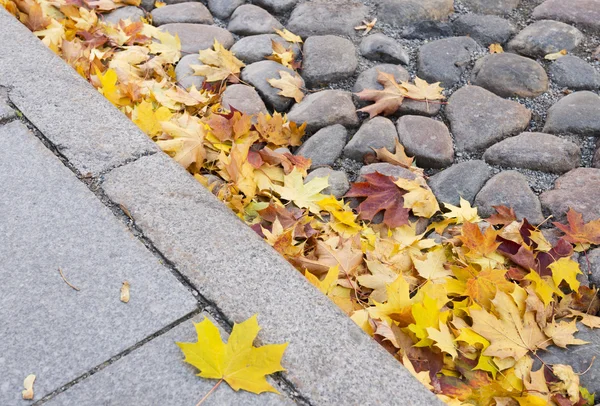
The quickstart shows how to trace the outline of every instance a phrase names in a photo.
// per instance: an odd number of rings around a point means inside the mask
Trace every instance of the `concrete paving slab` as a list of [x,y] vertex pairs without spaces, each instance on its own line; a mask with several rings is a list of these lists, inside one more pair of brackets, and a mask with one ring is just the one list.
[[[152,253],[148,251],[92,192],[18,120],[0,127],[0,267],[0,405],[31,404],[21,399],[24,378],[31,373],[37,375],[34,387],[37,400],[196,309],[198,304],[193,296]],[[131,284],[129,303],[120,302],[120,289],[124,280]],[[80,291],[70,288],[59,274],[59,266],[68,281]]]
[[325,405],[339,404],[344,405],[433,405],[442,403],[427,390],[396,360],[362,331],[327,298],[315,289],[305,278],[174,161],[164,154],[156,154],[116,169],[106,175],[102,187],[112,200],[126,207],[146,236],[191,282],[208,300],[213,301],[231,320],[239,322],[258,312],[263,329],[258,337],[268,342],[291,342],[282,361],[288,371],[285,375],[304,397],[314,404]]
[[158,151],[157,146],[105,98],[4,9],[0,8],[0,85],[9,88],[10,99],[17,107],[57,148],[82,174],[96,175],[133,158]]
[[16,116],[15,111],[9,106],[8,101],[8,92],[6,88],[0,87],[0,122],[8,120]]
[[[183,354],[174,342],[197,342],[197,336],[192,322],[199,322],[208,315],[202,314],[177,326],[168,332],[154,339],[102,370],[60,394],[45,404],[49,406],[97,406],[101,405],[120,406],[151,406],[155,405],[174,406],[194,406],[218,381],[200,378],[195,375],[199,372],[190,365],[183,362]],[[235,392],[224,382],[202,405],[268,406],[293,405],[292,401],[284,396],[271,393],[265,393],[258,395],[243,391]],[[225,341],[227,334],[221,330],[221,336]]]

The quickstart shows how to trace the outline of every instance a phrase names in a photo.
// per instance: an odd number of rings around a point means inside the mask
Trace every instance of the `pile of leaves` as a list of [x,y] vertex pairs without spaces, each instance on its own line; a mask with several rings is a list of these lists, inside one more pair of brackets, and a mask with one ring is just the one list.
[[[120,3],[114,0],[0,0],[1,4],[29,27],[47,46],[57,53],[240,217],[418,378],[421,382],[449,404],[502,405],[594,405],[593,396],[579,386],[579,375],[569,365],[545,365],[533,370],[537,354],[552,345],[562,347],[585,344],[575,336],[578,321],[589,327],[599,327],[597,291],[579,284],[580,269],[572,254],[600,243],[600,220],[586,225],[579,214],[570,211],[567,224],[555,224],[564,235],[551,245],[537,226],[516,219],[512,211],[502,206],[490,219],[482,220],[466,200],[458,207],[447,204],[441,210],[422,173],[398,143],[395,153],[377,149],[375,159],[410,169],[412,179],[393,178],[377,173],[365,175],[341,200],[322,192],[328,187],[327,177],[304,182],[311,161],[285,150],[301,144],[305,126],[290,122],[280,113],[251,116],[220,105],[220,96],[229,83],[240,83],[239,73],[244,64],[219,44],[200,52],[196,73],[207,78],[203,87],[184,89],[175,81],[174,66],[181,57],[179,39],[144,22],[121,21],[117,26],[103,22],[102,13],[126,4],[136,4],[137,0]],[[421,100],[441,100],[441,87],[417,80],[414,85],[396,82],[390,75],[379,74],[383,90],[367,89],[359,96],[376,102],[363,110],[372,115],[394,113],[406,97]],[[294,75],[283,75],[271,82],[285,96],[301,100],[304,94]],[[295,70],[302,65],[291,49],[275,46],[272,58]],[[301,42],[300,38],[285,30],[279,34],[290,43]]]

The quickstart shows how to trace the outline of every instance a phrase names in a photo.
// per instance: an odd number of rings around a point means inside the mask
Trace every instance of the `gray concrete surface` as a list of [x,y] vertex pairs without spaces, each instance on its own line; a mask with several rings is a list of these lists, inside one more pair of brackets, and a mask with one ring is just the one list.
[[[196,309],[197,300],[114,216],[111,211],[52,154],[21,122],[15,121],[0,127],[0,353],[0,405],[30,404],[20,400],[23,380],[28,374],[35,374],[35,400],[39,399]],[[120,301],[120,291],[123,281],[129,281],[131,298],[128,304]],[[60,277],[59,266],[68,281],[80,290],[74,290]]]
[[31,32],[0,6],[0,86],[8,87],[11,100],[16,106],[56,147],[81,174],[97,175],[124,162],[159,150],[156,145],[106,99],[78,74],[49,49],[44,46]]
[[[48,406],[96,406],[101,405],[194,406],[218,381],[199,378],[195,375],[199,372],[192,366],[183,362],[183,356],[176,342],[194,342],[198,339],[192,322],[200,322],[208,314],[204,313],[185,322],[151,341],[70,389],[60,394],[46,404]],[[257,395],[243,391],[235,392],[225,382],[216,389],[202,405],[268,406],[293,405],[294,403],[283,395],[268,393]],[[122,379],[128,376],[143,376],[143,379]],[[222,340],[227,340],[227,334],[221,331]],[[282,390],[274,385],[280,392]]]
[[257,312],[260,316],[263,329],[258,337],[267,342],[290,342],[283,365],[289,370],[285,375],[309,401],[322,405],[396,404],[400,401],[413,405],[437,405],[437,399],[419,383],[392,357],[380,346],[363,332],[326,297],[320,293],[282,257],[278,255],[248,227],[173,160],[163,154],[155,154],[114,170],[106,175],[102,187],[112,200],[125,206],[143,232],[155,245],[191,282],[207,299],[215,303],[232,320],[241,321]]

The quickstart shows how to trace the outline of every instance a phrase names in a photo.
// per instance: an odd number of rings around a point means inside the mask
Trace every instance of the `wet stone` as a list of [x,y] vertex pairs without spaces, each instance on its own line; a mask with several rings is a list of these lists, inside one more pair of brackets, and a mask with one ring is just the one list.
[[362,56],[368,59],[390,63],[402,63],[406,65],[409,63],[409,56],[406,50],[397,42],[392,38],[380,33],[376,33],[366,37],[361,41],[359,49]]
[[439,21],[446,20],[454,11],[453,0],[374,0],[378,20],[384,23],[397,27],[405,26],[423,21]]
[[104,20],[106,22],[114,24],[118,24],[120,20],[124,20],[128,19],[134,22],[139,22],[145,15],[144,11],[140,8],[133,6],[126,6],[117,9],[101,16]]
[[589,282],[597,287],[600,287],[600,248],[596,248],[588,251],[586,255],[582,255],[579,260],[580,268],[582,272],[586,275]]
[[352,99],[351,93],[337,90],[325,90],[310,94],[304,98],[302,102],[295,104],[288,114],[288,120],[300,123],[307,122],[307,131],[312,132],[331,125],[340,124],[346,127],[353,127],[357,126],[359,122]]
[[594,93],[589,91],[581,91],[570,94],[561,99],[548,110],[548,115],[543,132],[555,134],[569,133],[578,134],[589,136],[600,136],[600,97]]
[[429,82],[441,82],[442,87],[449,88],[459,82],[463,73],[467,68],[471,60],[471,53],[477,50],[477,43],[472,39],[468,37],[454,37],[434,41],[422,46],[419,50],[418,57],[418,76],[423,79]]
[[548,90],[548,77],[543,67],[534,60],[517,55],[508,53],[500,53],[498,54],[491,54],[479,59],[476,63],[471,76],[471,82],[475,85],[485,88],[502,97],[535,97],[540,95]]
[[323,128],[306,140],[298,149],[295,154],[303,156],[312,159],[311,168],[325,165],[332,166],[341,155],[347,139],[347,131],[345,127],[339,124]]
[[356,161],[362,162],[365,154],[370,153],[374,153],[374,149],[385,148],[391,152],[395,152],[395,146],[398,139],[398,135],[395,127],[391,120],[383,117],[374,117],[364,123],[344,148],[344,156],[352,159]]
[[206,6],[198,2],[184,2],[182,3],[174,4],[154,9],[151,13],[152,21],[155,26],[171,23],[188,23],[209,24],[213,24],[213,18]]
[[328,177],[329,186],[320,193],[327,195],[332,194],[338,199],[344,196],[346,192],[350,189],[350,184],[345,172],[341,171],[336,171],[330,168],[322,167],[314,170],[309,173],[305,180],[305,183],[310,182],[312,179],[324,177]]
[[246,4],[238,7],[232,14],[227,28],[231,32],[238,35],[253,35],[269,33],[274,33],[276,29],[283,30],[283,25],[267,11],[255,5]]
[[256,91],[253,87],[241,84],[234,84],[232,85],[228,85],[221,97],[221,104],[224,108],[229,109],[233,108],[246,114],[253,115],[260,113],[268,114],[268,112],[264,103]]
[[212,48],[215,39],[222,44],[227,50],[233,45],[234,41],[232,34],[228,31],[217,26],[201,24],[178,23],[160,25],[161,30],[166,31],[174,35],[178,35],[181,42],[181,49],[182,53],[193,54],[205,49]]
[[581,149],[574,143],[549,134],[539,133],[534,132],[530,133],[526,132],[514,137],[509,138],[489,147],[483,156],[486,162],[492,165],[498,165],[508,167],[515,167],[554,173],[565,173],[579,166],[581,159]]
[[505,15],[509,13],[513,10],[520,4],[520,0],[463,0],[463,3],[469,7],[472,11],[483,14],[488,14]]
[[562,22],[547,20],[543,20],[534,23],[528,26],[517,34],[509,43],[507,49],[529,57],[543,57],[548,54],[558,52],[564,49],[570,52],[578,46],[584,38],[583,34],[576,28]]
[[497,16],[489,15],[465,14],[456,19],[453,23],[453,30],[458,35],[469,36],[484,46],[488,46],[494,43],[505,44],[516,31],[515,27],[507,20]]
[[304,38],[315,35],[333,35],[348,36],[352,37],[356,35],[355,27],[362,24],[362,21],[366,19],[368,15],[368,8],[359,2],[350,0],[319,0],[302,3],[296,6],[292,12],[286,26],[289,30]]
[[540,200],[544,209],[554,216],[557,221],[563,221],[568,210],[571,208],[583,214],[584,221],[590,221],[600,218],[600,183],[600,169],[592,168],[576,168],[558,178],[555,182],[555,189],[545,192],[540,195]]
[[533,19],[549,19],[561,21],[567,23],[579,24],[586,27],[596,30],[600,30],[600,5],[598,0],[547,0],[534,9],[532,15]]
[[229,18],[236,8],[242,5],[247,1],[244,0],[208,0],[207,3],[209,9],[213,15],[221,19],[225,19]]
[[307,39],[304,44],[303,51],[304,58],[303,63],[302,75],[308,86],[313,87],[326,84],[350,77],[353,75],[358,65],[358,60],[356,56],[356,50],[352,42],[344,38],[331,35],[323,36],[312,36]]
[[471,152],[479,151],[509,136],[519,134],[528,127],[532,112],[519,103],[503,99],[480,87],[474,86],[465,86],[457,91],[450,97],[446,111],[446,115],[451,125],[451,129],[455,142],[456,150]]
[[513,208],[518,219],[527,218],[531,224],[540,224],[544,220],[539,199],[532,191],[525,176],[516,171],[510,170],[499,173],[491,178],[484,186],[475,198],[475,203],[481,216],[487,217],[495,213],[493,206],[502,205]]
[[460,197],[468,201],[473,204],[475,197],[480,190],[491,176],[491,168],[484,162],[480,160],[473,160],[456,164],[430,177],[429,181],[429,185],[438,201],[451,204],[457,206],[460,202]]
[[405,147],[407,154],[416,158],[416,162],[419,167],[432,168],[443,168],[452,164],[454,160],[454,153],[453,142],[447,127],[442,122],[429,118],[411,115],[407,115],[400,118],[397,122],[396,126],[400,143]]
[[296,58],[300,53],[300,47],[296,44],[289,43],[277,34],[262,34],[244,37],[237,41],[230,49],[237,58],[248,64],[261,61],[273,54],[273,49],[272,40],[282,45],[287,49],[291,48]]
[[435,21],[431,21],[422,21],[411,24],[402,30],[401,35],[404,38],[425,40],[435,38],[440,38],[453,36],[453,30],[451,24],[445,22]]
[[182,57],[177,64],[175,68],[175,72],[177,81],[180,85],[187,89],[193,85],[198,89],[200,89],[204,82],[204,77],[194,75],[194,70],[190,65],[204,65],[199,59],[197,54],[190,54]]
[[557,60],[550,66],[549,71],[550,76],[555,83],[559,86],[573,90],[595,90],[600,89],[600,73],[589,64],[578,57],[568,55],[562,57]]
[[270,79],[280,79],[279,71],[285,71],[294,76],[299,77],[297,73],[290,69],[274,61],[266,60],[247,65],[242,71],[241,79],[245,82],[255,87],[264,100],[267,105],[277,111],[284,111],[288,109],[294,100],[290,98],[279,95],[280,89],[271,86],[268,81]]

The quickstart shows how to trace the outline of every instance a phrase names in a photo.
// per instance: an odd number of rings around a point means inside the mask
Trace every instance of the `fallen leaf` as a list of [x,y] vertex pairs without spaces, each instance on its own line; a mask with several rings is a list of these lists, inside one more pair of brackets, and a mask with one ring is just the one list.
[[585,313],[575,310],[569,309],[571,317],[580,317],[579,321],[586,326],[592,329],[596,328],[600,328],[600,317]]
[[33,385],[36,378],[36,375],[32,374],[29,374],[25,379],[23,384],[25,389],[22,392],[22,398],[25,400],[33,400],[34,396]]
[[451,333],[448,327],[445,323],[439,322],[439,330],[432,327],[426,328],[429,338],[435,342],[434,345],[444,352],[450,355],[454,359],[458,357],[458,351],[457,353],[454,337]]
[[373,148],[376,154],[377,159],[382,162],[386,162],[394,165],[401,166],[408,169],[411,169],[414,161],[414,156],[413,158],[407,157],[404,146],[400,143],[398,139],[395,139],[395,152],[392,154],[388,149],[384,147],[377,149]]
[[363,30],[365,31],[362,34],[363,36],[368,34],[374,27],[377,21],[377,18],[375,18],[370,22],[366,20],[362,21],[362,25],[354,27],[354,29],[358,31]]
[[255,315],[245,321],[234,325],[227,344],[223,342],[218,328],[207,317],[199,323],[194,323],[199,340],[194,343],[177,342],[176,343],[185,355],[184,361],[194,366],[200,371],[199,376],[208,379],[218,379],[226,382],[236,391],[241,389],[257,394],[265,392],[280,393],[266,381],[266,375],[285,370],[281,365],[281,359],[288,344],[272,344],[254,347],[253,343],[260,329]]
[[275,29],[275,31],[280,37],[289,42],[294,43],[301,43],[303,42],[300,36],[297,35],[284,28],[283,30]]
[[570,208],[567,214],[567,220],[568,224],[564,224],[557,222],[552,223],[565,234],[565,239],[572,244],[589,244],[600,245],[600,219],[595,220],[588,223],[584,223],[582,214]]
[[491,54],[498,53],[503,53],[504,51],[502,46],[500,45],[502,44],[494,43],[489,46],[489,50]]
[[550,338],[551,338],[554,344],[562,348],[567,348],[567,345],[580,345],[587,344],[588,342],[575,338],[574,335],[578,330],[576,326],[576,320],[569,322],[563,321],[559,322],[553,321],[546,326],[543,331]]
[[577,375],[569,365],[556,364],[552,366],[552,370],[554,374],[561,382],[554,384],[550,384],[560,390],[565,392],[572,404],[579,402],[580,396],[580,382],[579,375]]
[[317,178],[313,179],[305,184],[301,174],[295,167],[292,172],[284,177],[284,186],[275,185],[274,190],[283,199],[294,202],[299,208],[308,208],[312,213],[319,214],[320,208],[316,202],[327,197],[319,192],[328,187],[328,181],[326,177]]
[[297,75],[292,76],[289,72],[281,70],[283,71],[279,71],[280,79],[271,78],[267,80],[270,85],[281,90],[278,94],[286,97],[293,98],[297,103],[301,102],[304,97],[304,94],[301,89],[302,85],[302,79]]
[[275,61],[286,67],[291,68],[289,69],[294,69],[294,63],[295,55],[292,49],[286,49],[281,43],[271,40],[272,44],[273,54],[267,57],[267,59]]
[[544,59],[549,60],[556,60],[564,56],[568,53],[566,49],[564,49],[558,52],[548,54],[544,56]]
[[199,50],[199,60],[205,65],[189,65],[194,71],[194,75],[203,76],[207,82],[219,82],[227,80],[232,83],[239,83],[239,74],[241,70],[245,65],[244,63],[235,57],[233,53],[225,48],[215,39],[213,46],[214,49]]
[[128,303],[130,299],[130,284],[128,281],[124,281],[120,290],[120,300],[124,303]]

